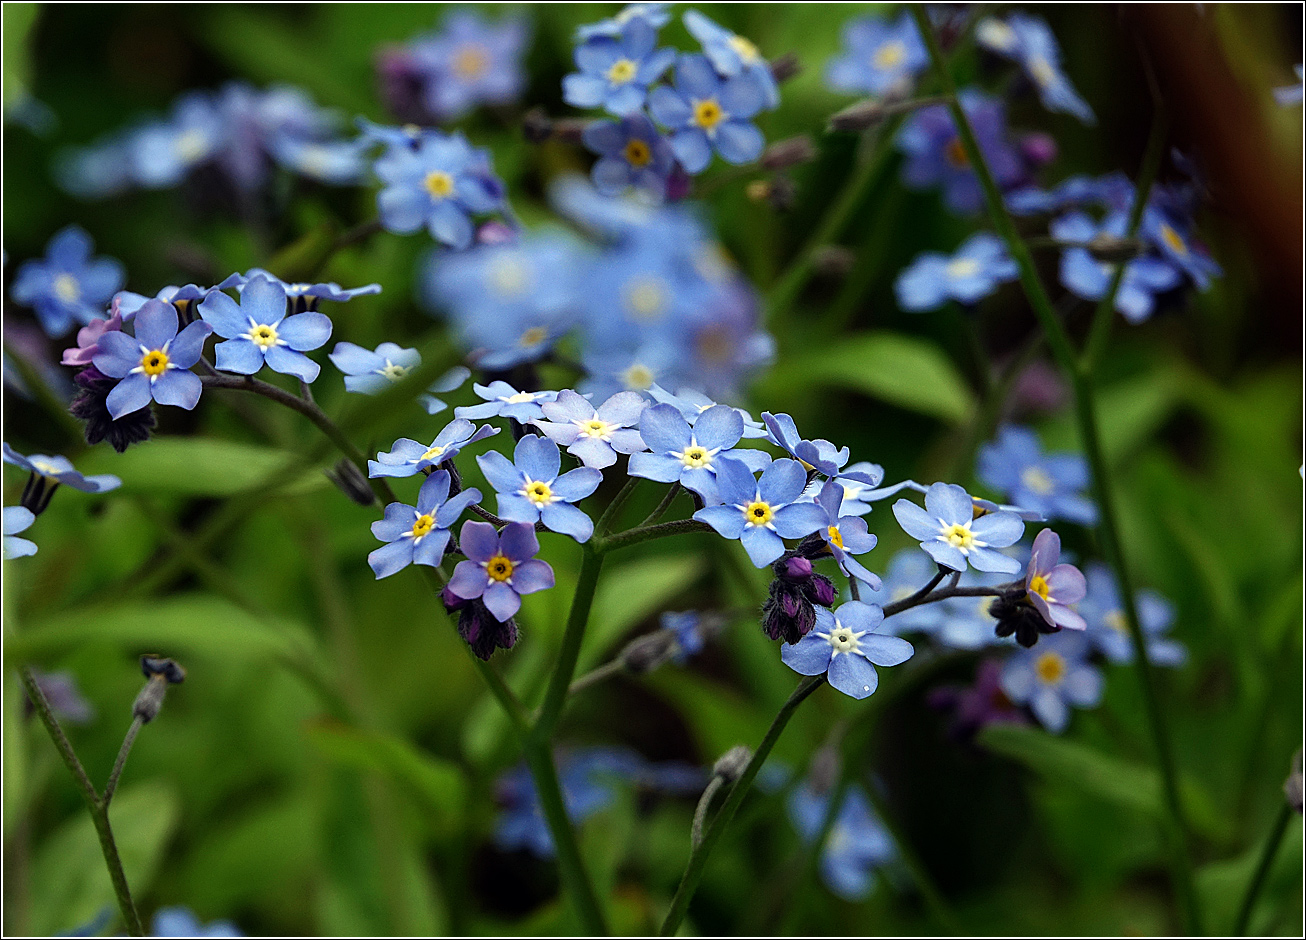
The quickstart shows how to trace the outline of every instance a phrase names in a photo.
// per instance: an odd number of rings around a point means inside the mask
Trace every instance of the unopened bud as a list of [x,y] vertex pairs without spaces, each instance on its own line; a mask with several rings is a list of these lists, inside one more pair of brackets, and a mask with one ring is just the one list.
[[162,677],[170,684],[179,684],[184,681],[186,674],[184,668],[174,660],[163,657],[147,655],[141,657],[141,664],[142,672],[147,678]]
[[726,752],[715,762],[712,773],[730,783],[738,780],[752,759],[753,753],[751,749],[744,745],[737,745]]
[[1087,243],[1086,247],[1090,254],[1097,260],[1104,263],[1125,263],[1141,255],[1145,251],[1145,246],[1140,240],[1115,236],[1103,232],[1095,236]]
[[348,459],[342,459],[330,470],[324,471],[325,475],[352,501],[363,506],[372,506],[376,501],[376,497],[370,483],[355,464]]
[[547,140],[553,135],[554,127],[554,122],[543,109],[537,107],[527,112],[522,121],[522,126],[525,139],[530,143],[539,144]]
[[801,64],[796,54],[791,52],[780,56],[770,62],[769,67],[773,77],[777,83],[782,83],[798,75],[802,70]]
[[148,681],[138,695],[133,705],[133,716],[143,723],[149,723],[158,715],[163,703],[168,685],[184,682],[185,672],[181,666],[171,659],[144,655],[141,659],[141,668]]
[[812,254],[812,265],[817,274],[829,277],[842,278],[848,276],[856,262],[856,255],[854,251],[843,246],[831,245],[825,245],[817,248]]
[[577,144],[581,143],[584,130],[588,127],[591,121],[584,119],[568,118],[554,121],[552,127],[552,135],[557,139],[567,143]]
[[678,644],[673,630],[661,629],[637,638],[628,644],[622,651],[619,657],[625,669],[636,674],[652,671],[671,659],[675,654]]
[[786,211],[792,208],[795,201],[796,188],[790,180],[783,176],[777,176],[769,180],[756,180],[749,183],[745,190],[746,194],[752,201],[768,203],[772,208],[778,211]]
[[841,110],[832,115],[827,123],[829,131],[854,132],[864,131],[883,122],[892,112],[877,99],[865,99]]
[[762,168],[769,170],[779,170],[809,162],[815,159],[817,153],[814,143],[808,135],[803,134],[773,143],[764,150],[759,161]]

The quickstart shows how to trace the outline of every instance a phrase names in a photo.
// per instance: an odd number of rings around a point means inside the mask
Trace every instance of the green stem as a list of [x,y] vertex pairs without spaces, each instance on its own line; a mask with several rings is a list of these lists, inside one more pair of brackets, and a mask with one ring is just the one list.
[[676,932],[686,916],[689,904],[700,881],[709,855],[743,801],[752,783],[796,709],[811,693],[825,683],[827,677],[821,676],[803,678],[779,711],[741,776],[731,789],[725,802],[709,824],[701,842],[693,849],[669,910],[659,932],[661,936],[671,936]]
[[957,98],[955,88],[924,7],[913,6],[911,10],[949,100],[949,107],[961,142],[984,194],[991,220],[1017,263],[1023,289],[1046,335],[1055,359],[1072,384],[1080,434],[1092,473],[1092,489],[1100,511],[1099,531],[1104,554],[1116,577],[1134,649],[1134,664],[1141,684],[1148,723],[1163,784],[1173,851],[1173,878],[1188,932],[1201,933],[1201,921],[1188,846],[1189,839],[1179,797],[1178,779],[1164,717],[1158,699],[1135,602],[1133,587],[1124,558],[1118,530],[1117,515],[1102,446],[1089,373],[1082,370],[1071,342],[1041,282],[1031,254],[1004,205],[1002,195],[980,149],[972,127]]
[[646,527],[658,521],[668,510],[676,498],[680,493],[682,488],[681,484],[678,480],[668,490],[664,497],[651,514],[640,523],[640,527]]
[[595,550],[600,553],[606,553],[613,550],[648,541],[689,532],[702,532],[713,531],[707,524],[691,519],[685,519],[634,528],[600,540]]
[[1285,799],[1281,805],[1269,835],[1262,849],[1261,855],[1238,912],[1233,932],[1233,936],[1245,936],[1247,932],[1256,900],[1263,886],[1275,856],[1283,839],[1294,812]]
[[641,480],[641,478],[631,476],[622,487],[605,510],[595,527],[595,533],[601,536],[607,533],[610,527],[616,519],[617,515]]
[[531,737],[540,742],[547,742],[561,714],[574,674],[603,559],[602,552],[589,543],[582,546],[581,566],[577,584],[556,665],[552,674],[539,715],[531,731]]
[[111,801],[126,760],[136,737],[144,722],[140,717],[135,716],[125,737],[107,783],[101,801],[106,809]]

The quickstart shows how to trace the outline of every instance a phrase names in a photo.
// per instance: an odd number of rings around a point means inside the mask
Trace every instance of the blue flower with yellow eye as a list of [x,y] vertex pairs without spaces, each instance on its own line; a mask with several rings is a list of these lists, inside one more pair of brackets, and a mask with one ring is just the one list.
[[1016,574],[1021,570],[1020,562],[996,550],[1012,545],[1019,540],[1024,530],[1024,522],[1014,513],[1001,511],[987,513],[976,518],[972,499],[961,486],[938,482],[926,490],[925,509],[906,499],[899,499],[892,508],[901,527],[914,538],[921,540],[921,548],[940,564],[957,571],[965,571],[970,566],[980,571]]
[[918,311],[934,309],[950,299],[966,304],[974,304],[995,291],[999,284],[1017,279],[1018,269],[1001,239],[987,232],[981,232],[969,237],[951,258],[935,251],[922,253],[899,276],[894,285],[899,305],[903,310]]
[[[719,404],[700,391],[690,388],[682,388],[674,395],[659,385],[655,384],[648,389],[648,394],[657,402],[671,405],[679,411],[692,428],[700,415]],[[768,433],[764,425],[756,420],[744,409],[732,408],[740,415],[743,427],[742,438],[753,439],[765,438]]]
[[696,10],[690,9],[683,14],[683,21],[690,34],[703,46],[703,54],[718,74],[725,79],[743,75],[756,84],[762,96],[764,109],[774,109],[779,103],[778,87],[769,65],[756,46],[749,40],[722,27]]
[[481,599],[490,613],[501,623],[514,616],[521,607],[521,596],[554,587],[555,573],[547,563],[534,557],[540,549],[533,525],[519,522],[509,523],[498,533],[491,524],[469,520],[461,527],[458,545],[467,559],[457,564],[445,592],[464,600]]
[[1036,647],[1016,652],[1004,665],[1001,677],[1001,688],[1013,703],[1029,706],[1040,723],[1050,732],[1059,733],[1068,725],[1070,705],[1087,709],[1096,706],[1101,699],[1103,684],[1102,673],[1086,661],[1089,650],[1088,640],[1081,634],[1062,632],[1043,637]]
[[561,460],[559,446],[552,440],[527,433],[517,443],[512,462],[496,450],[477,457],[477,462],[489,483],[496,489],[498,501],[497,513],[504,521],[525,523],[542,522],[548,529],[570,536],[579,542],[587,542],[593,532],[593,521],[575,503],[594,492],[602,481],[602,471],[588,467],[579,467],[560,474]]
[[410,371],[421,364],[421,356],[415,348],[404,348],[389,342],[381,343],[373,352],[349,342],[339,342],[328,358],[345,376],[345,386],[348,391],[372,395],[377,394],[407,376]]
[[717,502],[716,469],[719,459],[738,459],[754,472],[764,469],[771,461],[770,456],[760,450],[733,449],[742,437],[743,422],[738,412],[726,406],[717,405],[703,412],[692,427],[673,405],[657,404],[644,409],[640,419],[640,436],[651,452],[630,455],[629,475],[666,483],[678,482],[711,504]]
[[280,285],[291,303],[291,312],[316,311],[321,301],[348,302],[356,297],[379,294],[382,289],[380,283],[373,283],[357,288],[346,289],[334,282],[321,282],[317,283],[284,281],[264,269],[252,268],[244,275],[234,274],[217,287],[224,289],[233,285],[241,293],[252,279],[259,277]]
[[381,224],[386,230],[400,234],[411,234],[424,226],[436,241],[456,249],[469,248],[473,238],[472,216],[500,211],[504,206],[504,185],[492,174],[488,154],[471,146],[461,134],[445,135],[435,131],[425,131],[414,149],[393,148],[376,161],[375,170],[383,185],[377,198]]
[[[872,810],[867,797],[860,787],[855,785],[848,788],[821,853],[820,868],[822,879],[831,891],[850,902],[863,901],[871,892],[875,883],[874,870],[896,858],[897,851],[887,830]],[[829,809],[830,791],[818,792],[807,782],[791,791],[786,804],[790,819],[803,841],[810,844],[819,835]]]
[[710,525],[723,538],[740,540],[754,565],[760,568],[773,562],[785,553],[784,539],[798,539],[816,532],[826,523],[827,513],[814,503],[799,501],[806,483],[806,472],[798,461],[785,458],[773,461],[758,479],[743,461],[718,457],[716,468],[717,494],[722,503],[698,510],[692,518]]
[[500,430],[484,424],[478,429],[470,421],[460,418],[456,418],[438,433],[432,444],[424,445],[410,439],[402,438],[395,441],[390,452],[379,452],[375,461],[368,460],[369,477],[410,477],[420,471],[428,471],[452,460],[466,446],[496,435]]
[[507,417],[522,424],[544,417],[541,403],[556,401],[559,392],[554,391],[520,392],[505,381],[497,380],[486,386],[473,383],[473,389],[486,403],[478,405],[456,407],[454,413],[456,417],[479,420],[495,417]]
[[372,523],[371,529],[375,537],[388,544],[368,554],[368,561],[378,580],[390,576],[412,563],[435,567],[440,564],[451,537],[450,529],[468,506],[479,501],[481,493],[473,487],[450,497],[451,479],[448,470],[436,470],[421,485],[416,507],[397,502],[387,505],[382,519]]
[[243,287],[239,305],[223,292],[214,290],[199,306],[199,315],[226,341],[215,346],[215,365],[219,370],[249,375],[259,372],[265,364],[274,371],[295,376],[307,383],[312,383],[320,373],[320,366],[305,356],[303,352],[319,348],[329,339],[332,329],[331,321],[321,313],[307,312],[286,316],[287,297],[282,285],[257,275]]
[[658,199],[665,197],[668,179],[675,163],[670,145],[643,113],[631,113],[616,121],[596,121],[589,124],[581,135],[586,146],[600,157],[592,169],[591,176],[598,191],[606,195],[618,195],[631,187]]
[[[1110,661],[1119,664],[1128,664],[1134,661],[1134,649],[1124,612],[1118,585],[1110,569],[1102,563],[1094,562],[1085,568],[1086,595],[1075,607],[1087,624],[1086,638]],[[1143,632],[1148,661],[1163,666],[1181,666],[1187,661],[1187,651],[1183,644],[1162,635],[1173,625],[1176,615],[1175,607],[1157,592],[1144,589],[1135,594],[1135,604]]]
[[707,167],[714,151],[730,164],[749,163],[759,157],[766,142],[762,133],[751,120],[767,104],[763,88],[747,71],[722,80],[704,56],[682,54],[676,62],[673,87],[661,84],[649,94],[649,110],[654,120],[670,130],[672,151],[686,172],[697,175]]
[[669,48],[656,48],[658,30],[643,17],[633,17],[618,36],[597,36],[584,41],[575,49],[575,62],[580,71],[563,77],[563,98],[567,103],[580,108],[602,107],[617,117],[623,117],[637,111],[643,107],[649,86],[658,81],[675,60],[676,52]]
[[98,341],[100,351],[93,359],[94,366],[104,375],[121,380],[107,396],[106,407],[115,420],[147,406],[152,400],[160,404],[177,406],[189,410],[196,406],[202,390],[202,384],[198,376],[189,371],[200,359],[205,341],[214,330],[210,324],[200,321],[193,322],[180,330],[177,310],[171,305],[155,299],[147,302],[136,315],[134,337],[123,331],[106,331]]
[[125,275],[121,263],[109,257],[92,258],[93,243],[91,237],[80,227],[73,225],[61,230],[49,241],[44,259],[26,261],[19,267],[9,295],[16,304],[34,309],[43,330],[55,339],[65,334],[77,323],[86,323],[105,316],[105,307],[123,284]]
[[806,440],[801,437],[792,418],[785,414],[774,415],[764,411],[762,418],[769,432],[771,441],[789,453],[808,468],[822,473],[829,477],[837,476],[848,460],[849,452],[847,447],[837,448],[830,442],[823,439]]
[[984,484],[1001,493],[1010,503],[1049,519],[1063,519],[1089,526],[1096,525],[1097,513],[1095,504],[1083,494],[1090,481],[1087,463],[1081,455],[1069,453],[1044,455],[1037,434],[1026,428],[1008,425],[1000,428],[996,440],[981,446],[978,457],[978,476]]
[[816,531],[826,543],[843,573],[850,577],[855,577],[875,590],[881,587],[880,578],[851,556],[869,552],[877,545],[877,536],[868,533],[866,521],[856,515],[843,515],[840,510],[844,497],[844,490],[840,483],[834,480],[827,480],[814,501],[826,514],[825,525]]
[[827,63],[825,73],[826,84],[836,91],[881,96],[907,90],[915,76],[929,65],[929,56],[911,14],[904,11],[896,22],[891,23],[878,17],[868,16],[854,18],[846,23],[842,33],[844,49]]
[[875,666],[890,667],[906,662],[915,653],[912,645],[904,639],[877,631],[885,617],[879,606],[851,600],[833,611],[817,607],[815,626],[795,644],[781,646],[781,660],[800,675],[813,676],[825,674],[831,686],[855,699],[863,699],[873,694],[879,684]]
[[1179,220],[1174,214],[1149,201],[1149,205],[1145,208],[1139,234],[1158,250],[1165,259],[1188,275],[1200,290],[1206,290],[1212,277],[1219,277],[1223,270],[1206,252],[1191,239],[1190,224]]
[[994,17],[982,19],[976,30],[976,40],[984,47],[1019,64],[1037,89],[1041,101],[1048,110],[1072,114],[1086,124],[1093,125],[1096,121],[1093,111],[1077,92],[1062,70],[1060,48],[1050,28],[1042,18],[1014,11],[1005,20]]
[[522,59],[529,33],[525,19],[512,15],[498,22],[487,22],[471,9],[461,8],[450,13],[444,23],[443,31],[414,47],[413,52],[418,64],[428,75],[423,88],[425,105],[440,123],[455,120],[475,106],[507,104],[518,99],[527,81]]
[[636,454],[647,449],[636,427],[648,402],[632,391],[617,392],[596,408],[586,398],[571,390],[562,390],[555,401],[540,404],[546,420],[535,420],[535,427],[579,459],[585,466],[601,470],[616,463],[618,454]]
[[[1126,234],[1127,220],[1124,213],[1112,213],[1099,225],[1083,212],[1073,212],[1052,221],[1048,229],[1053,238],[1078,244],[1063,251],[1060,268],[1060,282],[1074,294],[1088,300],[1100,300],[1105,296],[1116,273],[1117,265],[1099,260],[1083,245],[1103,233],[1120,239]],[[1124,274],[1115,298],[1115,308],[1131,323],[1143,322],[1153,314],[1157,296],[1180,286],[1184,278],[1175,265],[1153,253],[1125,262]]]

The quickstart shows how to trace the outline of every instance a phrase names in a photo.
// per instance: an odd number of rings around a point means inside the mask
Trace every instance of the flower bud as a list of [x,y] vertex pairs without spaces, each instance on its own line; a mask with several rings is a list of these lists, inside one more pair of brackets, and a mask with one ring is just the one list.
[[877,99],[868,98],[853,104],[833,114],[828,121],[828,130],[839,132],[857,132],[869,129],[883,122],[892,112]]
[[768,64],[773,77],[777,83],[782,83],[798,75],[802,70],[801,64],[796,54],[789,52],[777,57]]
[[737,745],[726,752],[716,761],[713,767],[713,775],[721,778],[727,782],[733,782],[739,779],[753,757],[753,751],[745,745]]
[[524,137],[529,143],[540,144],[547,140],[553,135],[554,123],[543,108],[537,107],[527,112],[523,118],[522,123]]
[[1027,648],[1034,646],[1040,634],[1047,634],[1059,632],[1060,628],[1048,623],[1034,606],[1027,601],[1025,587],[1021,585],[1000,596],[990,604],[989,612],[997,621],[995,628],[996,636],[1003,638],[1014,634],[1019,644]]
[[803,134],[773,143],[764,150],[759,161],[761,168],[768,170],[780,170],[810,162],[816,158],[817,152],[810,136]]
[[652,671],[671,659],[676,653],[678,645],[675,633],[671,630],[661,629],[637,638],[629,643],[622,651],[619,656],[623,666],[629,672],[638,674]]
[[496,648],[510,649],[518,640],[518,628],[513,617],[501,623],[493,616],[480,598],[468,600],[457,597],[447,585],[442,592],[442,600],[449,613],[458,613],[458,633],[469,645],[476,656],[483,660],[488,660]]
[[355,464],[350,459],[341,459],[332,469],[323,472],[351,501],[363,506],[372,506],[377,500],[370,483]]
[[1146,247],[1141,240],[1114,236],[1102,231],[1087,243],[1086,248],[1094,259],[1107,264],[1127,262],[1141,255]]

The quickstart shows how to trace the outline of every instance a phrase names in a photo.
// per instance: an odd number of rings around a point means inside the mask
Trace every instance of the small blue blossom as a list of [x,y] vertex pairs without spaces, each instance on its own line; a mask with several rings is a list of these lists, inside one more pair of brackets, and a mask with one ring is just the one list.
[[468,506],[480,501],[480,491],[471,487],[450,498],[451,479],[449,471],[441,469],[430,474],[420,488],[416,507],[396,502],[387,505],[383,519],[372,523],[371,529],[375,537],[386,544],[368,554],[368,562],[378,579],[388,577],[410,564],[419,564],[435,567],[440,564],[451,536],[450,529]]
[[978,459],[978,476],[981,481],[1021,508],[1038,512],[1048,519],[1064,519],[1088,526],[1096,525],[1097,516],[1096,505],[1082,492],[1090,483],[1087,463],[1081,455],[1069,453],[1043,455],[1037,434],[1026,428],[1008,425],[999,429],[997,439],[980,447]]
[[106,376],[122,379],[107,396],[106,407],[114,420],[145,407],[151,400],[164,405],[174,405],[189,410],[196,406],[202,390],[200,378],[189,371],[200,359],[205,341],[214,329],[211,325],[202,321],[192,322],[179,332],[178,312],[173,305],[154,299],[147,302],[136,315],[134,338],[123,331],[106,331],[99,339],[100,352],[93,359],[94,367]]
[[356,297],[379,294],[382,289],[380,283],[372,283],[359,288],[345,289],[335,282],[312,283],[283,281],[264,269],[252,268],[244,275],[234,274],[217,287],[224,289],[233,286],[242,292],[249,282],[259,276],[282,287],[286,296],[292,303],[291,313],[300,313],[306,311],[316,311],[320,302],[324,300],[332,302],[348,302]]
[[312,383],[320,373],[320,366],[302,353],[325,345],[332,332],[331,320],[319,313],[307,312],[286,316],[288,298],[281,284],[257,274],[242,287],[240,304],[221,291],[213,291],[199,306],[199,314],[225,342],[215,345],[215,365],[219,370],[252,376],[266,365],[276,372],[295,376],[307,383]]
[[471,9],[455,9],[446,18],[442,32],[414,47],[414,57],[429,76],[424,88],[426,106],[439,122],[453,121],[473,108],[482,105],[499,105],[511,103],[519,97],[526,82],[522,59],[528,36],[527,24],[521,17],[511,16],[497,23],[488,23]]
[[1069,705],[1086,708],[1096,707],[1102,695],[1103,681],[1100,671],[1086,662],[1090,646],[1082,634],[1062,632],[1043,637],[1037,647],[1017,652],[1004,664],[1001,679],[1002,690],[1012,702],[1029,706],[1040,723],[1049,731],[1060,734],[1069,722]]
[[603,107],[612,114],[620,118],[638,111],[644,106],[648,87],[660,79],[677,57],[674,49],[657,47],[657,29],[641,16],[629,20],[619,37],[599,36],[583,41],[575,50],[575,62],[580,71],[563,77],[563,99],[570,105],[581,108]]
[[1062,70],[1060,48],[1050,28],[1044,19],[1019,12],[1013,12],[1004,20],[989,16],[981,21],[976,30],[976,39],[982,46],[1004,57],[1019,63],[1036,87],[1041,101],[1048,110],[1072,114],[1086,124],[1093,125],[1096,121],[1093,111],[1079,95]]
[[875,666],[888,667],[902,664],[914,654],[913,645],[900,637],[874,632],[884,619],[883,611],[879,606],[851,600],[833,611],[817,607],[815,627],[795,644],[781,646],[781,660],[800,675],[814,676],[825,674],[831,686],[855,699],[863,699],[873,694],[879,684]]
[[843,499],[841,513],[845,515],[863,515],[871,511],[871,495],[883,480],[884,468],[877,464],[864,461],[849,465],[831,478],[843,488]]
[[923,252],[899,276],[894,285],[899,305],[903,310],[920,311],[934,309],[951,299],[967,305],[974,304],[995,291],[1000,283],[1017,279],[1018,269],[1001,239],[987,232],[979,232],[967,239],[952,257],[936,252]]
[[280,165],[298,174],[328,185],[345,186],[360,184],[365,180],[368,163],[365,153],[370,143],[364,140],[315,140],[286,135],[272,137],[269,143],[270,153]]
[[[203,300],[214,291],[221,290],[243,283],[244,279],[240,274],[232,274],[220,283],[211,287],[203,287],[193,284],[179,286],[171,285],[163,287],[153,298],[176,306],[181,314],[187,313],[192,306]],[[131,321],[139,310],[150,298],[132,291],[121,291],[114,295],[111,309],[119,314],[122,320],[126,322]]]
[[3,461],[61,485],[65,485],[86,493],[103,493],[121,487],[121,478],[111,474],[104,474],[87,476],[75,470],[71,462],[63,456],[34,455],[26,457],[16,451],[5,441],[2,446]]
[[129,153],[134,181],[145,188],[162,188],[176,186],[196,167],[213,159],[229,145],[231,128],[214,96],[207,92],[192,92],[178,98],[168,119],[151,121],[130,134]]
[[724,78],[729,78],[744,75],[756,84],[763,98],[762,108],[773,109],[780,103],[778,87],[767,61],[751,41],[720,26],[696,10],[690,9],[683,14],[683,21],[690,34],[702,44],[704,54],[718,74]]
[[197,916],[188,908],[181,906],[172,906],[158,909],[152,919],[150,936],[157,937],[200,938],[238,937],[245,936],[234,923],[228,920],[220,920],[205,924],[201,923]]
[[19,305],[32,308],[46,333],[53,338],[63,336],[76,323],[86,323],[105,316],[105,307],[123,284],[125,277],[123,267],[117,260],[106,257],[92,258],[93,243],[91,238],[80,226],[72,225],[61,230],[48,242],[45,259],[25,261],[19,268],[10,290],[10,298]]
[[33,555],[38,551],[37,544],[27,539],[18,536],[31,526],[36,518],[32,511],[21,505],[3,508],[3,559],[11,559]]
[[792,418],[785,414],[774,415],[764,411],[762,418],[769,432],[770,440],[810,469],[818,471],[829,477],[840,476],[840,471],[848,461],[849,451],[847,447],[836,449],[832,443],[823,439],[806,440],[801,437]]
[[677,61],[674,73],[674,88],[664,85],[657,86],[649,95],[649,109],[653,118],[671,131],[671,147],[682,167],[690,174],[700,173],[709,165],[714,150],[727,162],[733,164],[749,163],[761,155],[765,142],[762,132],[750,121],[766,105],[763,87],[746,72],[727,79],[720,79],[704,56],[681,54]]
[[540,403],[557,401],[558,391],[519,392],[505,381],[497,380],[486,386],[474,384],[473,388],[477,395],[486,400],[485,404],[455,408],[455,417],[479,420],[494,417],[505,417],[524,424],[545,417]]
[[589,516],[573,504],[594,492],[602,481],[601,471],[588,467],[579,467],[559,475],[561,460],[558,444],[549,439],[527,433],[517,442],[512,463],[500,452],[492,451],[477,458],[477,462],[489,483],[495,488],[498,500],[498,516],[510,522],[533,523],[540,520],[549,530],[568,535],[580,542],[588,541],[593,532],[593,523]]
[[[1182,282],[1182,275],[1176,267],[1159,257],[1150,254],[1126,262],[1125,272],[1115,298],[1115,308],[1131,323],[1139,323],[1149,318],[1154,310],[1156,296],[1179,286]],[[1115,275],[1117,265],[1097,260],[1085,247],[1071,247],[1063,251],[1060,268],[1060,282],[1074,294],[1088,300],[1100,300],[1105,296]],[[1052,237],[1065,241],[1085,243],[1102,233],[1122,238],[1126,234],[1127,221],[1123,213],[1112,213],[1098,226],[1083,212],[1072,212],[1053,221],[1048,228]]]
[[798,502],[806,483],[806,474],[799,462],[785,458],[774,461],[757,480],[748,466],[737,460],[718,457],[716,469],[717,494],[723,503],[698,510],[692,518],[710,525],[723,538],[740,540],[754,565],[760,568],[773,562],[785,553],[784,538],[797,539],[815,532],[825,524],[826,513],[814,503]]
[[1289,107],[1295,105],[1301,105],[1303,101],[1303,64],[1299,63],[1294,68],[1298,80],[1296,84],[1277,87],[1272,91],[1276,102],[1282,107]]
[[682,664],[690,657],[701,651],[705,644],[703,628],[704,623],[702,614],[697,611],[686,611],[682,612],[667,612],[662,614],[659,621],[662,629],[672,631],[676,638],[677,649],[673,657],[676,662]]
[[631,23],[637,19],[642,19],[656,29],[660,29],[670,21],[670,3],[653,2],[651,3],[635,3],[629,4],[613,17],[596,23],[578,27],[576,35],[578,41],[584,42],[596,37],[616,38],[621,36]]
[[1118,172],[1099,177],[1072,176],[1048,191],[1035,186],[1027,186],[1012,190],[1006,196],[1007,207],[1015,214],[1024,215],[1058,212],[1068,208],[1078,208],[1086,206],[1099,206],[1111,212],[1127,212],[1132,204],[1136,190],[1133,184],[1124,174]]
[[[865,900],[875,885],[874,870],[894,859],[898,853],[887,830],[872,810],[867,797],[860,787],[855,785],[848,788],[821,853],[820,868],[822,879],[831,891],[850,902]],[[790,819],[803,841],[810,844],[819,835],[829,808],[830,792],[817,793],[808,782],[790,792],[786,805]]]
[[466,600],[480,598],[489,612],[501,622],[508,620],[520,609],[522,595],[545,590],[554,586],[555,578],[552,568],[545,562],[534,557],[540,549],[533,525],[526,523],[509,523],[498,533],[491,524],[469,520],[463,524],[459,537],[459,547],[467,559],[458,564],[445,590],[456,597]]
[[606,195],[618,195],[631,187],[659,200],[665,197],[667,186],[675,161],[670,145],[643,112],[629,114],[618,121],[593,121],[582,132],[583,143],[600,158],[594,165],[591,175],[596,189]]
[[401,348],[396,344],[387,342],[379,345],[374,352],[352,343],[339,342],[328,358],[345,376],[345,386],[348,391],[374,395],[405,378],[410,371],[421,364],[421,357],[415,348]]
[[844,49],[827,63],[825,73],[826,85],[837,91],[878,96],[900,94],[907,91],[915,77],[929,65],[929,57],[911,14],[905,10],[894,24],[873,16],[856,17],[845,24],[842,33]]
[[375,169],[383,184],[377,198],[381,224],[386,230],[407,235],[425,226],[436,241],[457,249],[465,249],[472,244],[473,230],[472,216],[494,212],[503,208],[503,185],[490,172],[488,154],[472,147],[461,134],[447,135],[427,130],[414,149],[393,148],[376,162]]
[[843,515],[840,510],[845,494],[842,486],[837,480],[827,480],[814,502],[826,513],[825,525],[817,532],[826,543],[843,573],[849,577],[855,577],[875,590],[881,587],[880,578],[851,556],[868,552],[877,545],[877,536],[868,533],[866,521],[856,515]]
[[616,393],[596,409],[586,398],[570,390],[562,390],[554,402],[540,404],[547,420],[536,420],[535,424],[544,434],[574,455],[587,467],[603,469],[614,464],[618,454],[636,454],[647,449],[636,427],[647,402],[637,394],[629,391]]
[[936,483],[927,488],[925,510],[906,499],[900,499],[892,506],[895,516],[904,530],[914,538],[921,540],[921,547],[938,563],[957,571],[965,571],[969,566],[981,571],[1017,574],[1021,569],[1021,563],[995,550],[1012,545],[1019,540],[1024,530],[1024,522],[1012,512],[990,512],[975,518],[973,501],[963,488],[954,484]]
[[470,370],[463,366],[455,366],[439,377],[427,387],[427,393],[418,396],[418,402],[422,404],[428,415],[435,415],[445,410],[448,406],[446,402],[428,393],[446,394],[460,388],[470,376]]
[[[648,390],[648,394],[657,402],[671,405],[678,409],[692,428],[700,415],[718,404],[706,395],[692,388],[682,388],[674,395],[655,383]],[[765,425],[755,420],[748,411],[738,408],[732,409],[740,415],[743,426],[742,439],[760,439],[769,436]]]
[[369,478],[384,477],[409,477],[421,471],[427,471],[452,460],[466,446],[496,435],[500,430],[484,424],[478,429],[469,421],[462,418],[454,418],[436,437],[430,445],[423,445],[411,439],[402,438],[395,441],[390,452],[379,452],[375,461],[368,460]]
[[718,502],[716,482],[717,462],[724,457],[739,460],[753,472],[763,470],[771,461],[770,456],[759,450],[733,449],[742,436],[742,420],[737,411],[719,404],[703,412],[692,427],[673,405],[658,404],[647,407],[641,414],[639,428],[641,437],[651,453],[634,453],[629,460],[629,474],[663,483],[678,482],[711,504]]
[[1191,240],[1190,235],[1191,224],[1180,220],[1174,211],[1155,204],[1166,197],[1165,190],[1157,192],[1158,200],[1150,200],[1143,214],[1140,230],[1141,237],[1155,247],[1164,258],[1187,274],[1201,291],[1207,290],[1211,277],[1219,277],[1223,271],[1206,251]]
[[[1087,592],[1076,608],[1087,624],[1086,637],[1110,662],[1121,664],[1133,663],[1134,651],[1117,584],[1108,566],[1096,562],[1087,566],[1085,573]],[[1187,651],[1183,644],[1161,635],[1173,625],[1175,614],[1174,606],[1158,593],[1150,590],[1141,590],[1135,594],[1135,603],[1145,639],[1148,661],[1161,666],[1181,666],[1187,661]]]

